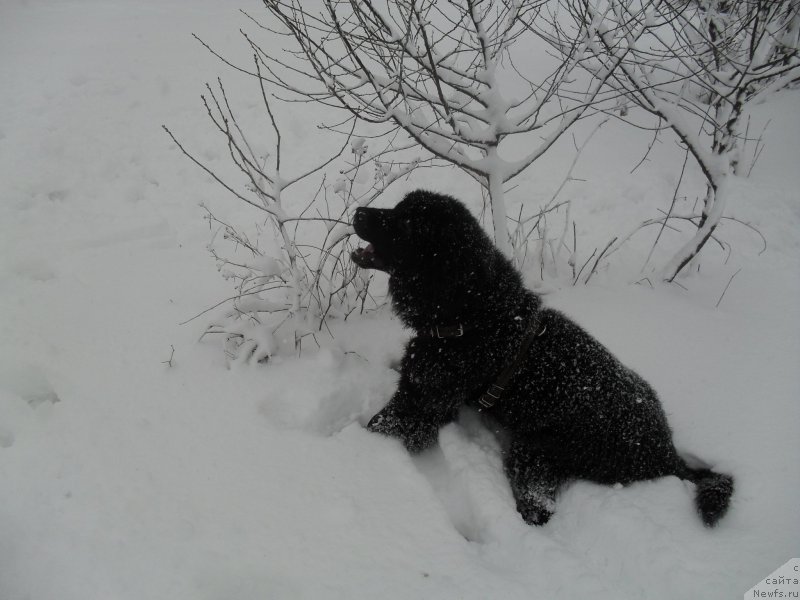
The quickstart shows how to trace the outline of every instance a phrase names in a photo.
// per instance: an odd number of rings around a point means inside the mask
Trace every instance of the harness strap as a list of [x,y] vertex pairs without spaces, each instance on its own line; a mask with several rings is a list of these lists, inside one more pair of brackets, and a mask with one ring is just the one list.
[[501,400],[503,393],[520,365],[526,356],[527,351],[535,340],[543,335],[546,330],[546,326],[537,332],[540,321],[538,311],[531,322],[531,323],[515,357],[500,373],[496,379],[480,397],[478,400],[478,411],[483,412],[493,407]]

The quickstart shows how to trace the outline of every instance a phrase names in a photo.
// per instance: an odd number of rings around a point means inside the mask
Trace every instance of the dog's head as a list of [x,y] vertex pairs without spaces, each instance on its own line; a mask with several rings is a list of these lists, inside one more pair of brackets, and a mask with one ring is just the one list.
[[478,222],[463,204],[448,196],[419,190],[409,193],[394,209],[360,208],[356,210],[353,222],[355,233],[368,244],[352,252],[352,259],[359,267],[383,270],[393,275],[401,275],[405,273],[439,273],[443,270],[454,268],[459,261],[491,248],[492,244]]
[[519,296],[522,285],[519,276],[511,264],[494,245],[478,221],[463,204],[448,196],[422,190],[409,193],[394,209],[358,208],[353,223],[356,234],[368,244],[352,252],[352,260],[362,268],[379,269],[390,273],[389,289],[394,309],[407,325],[419,331],[444,323],[487,324],[498,315],[509,311],[503,307]]

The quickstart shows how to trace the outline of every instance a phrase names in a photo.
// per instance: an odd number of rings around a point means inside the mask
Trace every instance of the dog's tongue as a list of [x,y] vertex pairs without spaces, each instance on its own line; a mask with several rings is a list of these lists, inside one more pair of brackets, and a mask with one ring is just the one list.
[[383,264],[376,254],[374,246],[369,242],[365,247],[356,248],[352,253],[351,257],[357,265],[363,268],[382,268]]

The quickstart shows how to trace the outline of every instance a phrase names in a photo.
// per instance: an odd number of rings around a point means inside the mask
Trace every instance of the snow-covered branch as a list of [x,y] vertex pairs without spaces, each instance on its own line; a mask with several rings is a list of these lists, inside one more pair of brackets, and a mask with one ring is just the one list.
[[[398,129],[433,156],[462,168],[479,181],[490,195],[496,243],[510,255],[504,196],[505,186],[551,147],[577,120],[590,114],[606,89],[601,81],[587,90],[576,75],[594,55],[587,50],[594,31],[587,27],[565,42],[570,49],[567,59],[555,59],[549,73],[537,76],[518,69],[531,45],[518,52],[515,43],[526,35],[536,45],[538,34],[532,24],[540,17],[547,2],[512,0],[452,0],[445,3],[420,0],[385,2],[374,0],[325,0],[321,9],[310,8],[297,0],[264,0],[265,7],[296,43],[277,57],[265,52],[249,37],[270,81],[289,95],[340,107],[364,121]],[[621,42],[619,51],[602,64],[607,77],[611,77],[627,50]],[[510,90],[519,90],[521,86],[531,90],[520,98],[510,96]],[[524,135],[524,143],[508,141]],[[522,154],[509,148],[527,148]],[[501,63],[515,67],[501,69]]]
[[[698,229],[665,267],[663,277],[670,282],[696,256],[713,234],[724,214],[730,178],[742,172],[741,146],[746,140],[747,113],[751,106],[800,80],[800,5],[792,0],[742,0],[738,2],[718,2],[711,0],[608,0],[603,10],[587,0],[561,0],[560,4],[570,16],[572,30],[589,30],[593,37],[586,47],[595,60],[581,63],[582,67],[607,88],[653,114],[672,130],[705,176],[707,183],[703,211],[696,224]],[[568,56],[564,40],[571,39],[563,21],[553,21],[558,32],[542,36],[555,49]],[[619,60],[611,74],[602,66],[610,60]]]
[[[303,339],[322,329],[327,317],[345,317],[355,310],[364,310],[368,301],[378,306],[369,289],[371,277],[345,257],[350,255],[351,213],[356,207],[369,205],[396,181],[431,161],[412,156],[404,161],[392,161],[392,156],[405,148],[389,145],[370,154],[365,138],[354,136],[356,121],[349,118],[350,128],[344,144],[328,158],[309,168],[297,170],[285,157],[291,146],[282,135],[278,116],[273,107],[262,76],[262,66],[256,55],[254,72],[258,78],[264,112],[273,132],[272,153],[257,155],[247,133],[248,128],[239,122],[220,79],[215,89],[208,85],[203,101],[209,120],[221,135],[231,161],[240,175],[238,182],[218,174],[184,147],[167,127],[163,128],[181,151],[235,197],[267,216],[249,223],[223,221],[208,205],[202,204],[213,235],[208,247],[222,276],[236,285],[236,293],[200,314],[220,309],[203,335],[223,333],[227,354],[237,360],[255,362],[265,360],[283,348],[299,350]],[[298,207],[299,196],[290,189],[301,182],[309,183],[316,176],[320,178],[317,191],[299,212],[289,213],[285,206]],[[346,161],[339,180],[328,184],[323,171],[335,161]],[[372,183],[357,183],[368,169],[373,171]],[[351,150],[351,160],[344,159],[347,147]]]

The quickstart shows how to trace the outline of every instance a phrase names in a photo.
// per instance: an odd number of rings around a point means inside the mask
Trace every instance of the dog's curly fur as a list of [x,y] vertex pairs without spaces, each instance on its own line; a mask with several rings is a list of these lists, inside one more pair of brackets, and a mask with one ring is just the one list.
[[[505,469],[521,516],[530,524],[543,525],[553,513],[557,491],[570,480],[583,479],[606,484],[621,483],[672,475],[695,482],[697,508],[705,524],[714,525],[726,512],[733,489],[733,478],[704,468],[693,469],[676,453],[667,419],[655,392],[648,383],[617,360],[606,348],[563,314],[541,306],[539,297],[524,287],[517,271],[495,246],[465,206],[448,196],[420,190],[408,194],[394,209],[358,208],[354,220],[355,232],[370,244],[353,252],[352,258],[360,267],[387,270],[393,308],[405,324],[418,334],[408,342],[402,362],[399,386],[391,401],[368,423],[368,429],[400,439],[411,452],[420,452],[436,442],[439,428],[456,418],[459,408],[476,405],[476,401],[517,353],[535,316],[544,332],[530,347],[501,401],[490,410],[492,421],[502,427],[508,442],[504,452]],[[438,338],[428,334],[432,327],[462,325],[468,330],[462,337]]]

